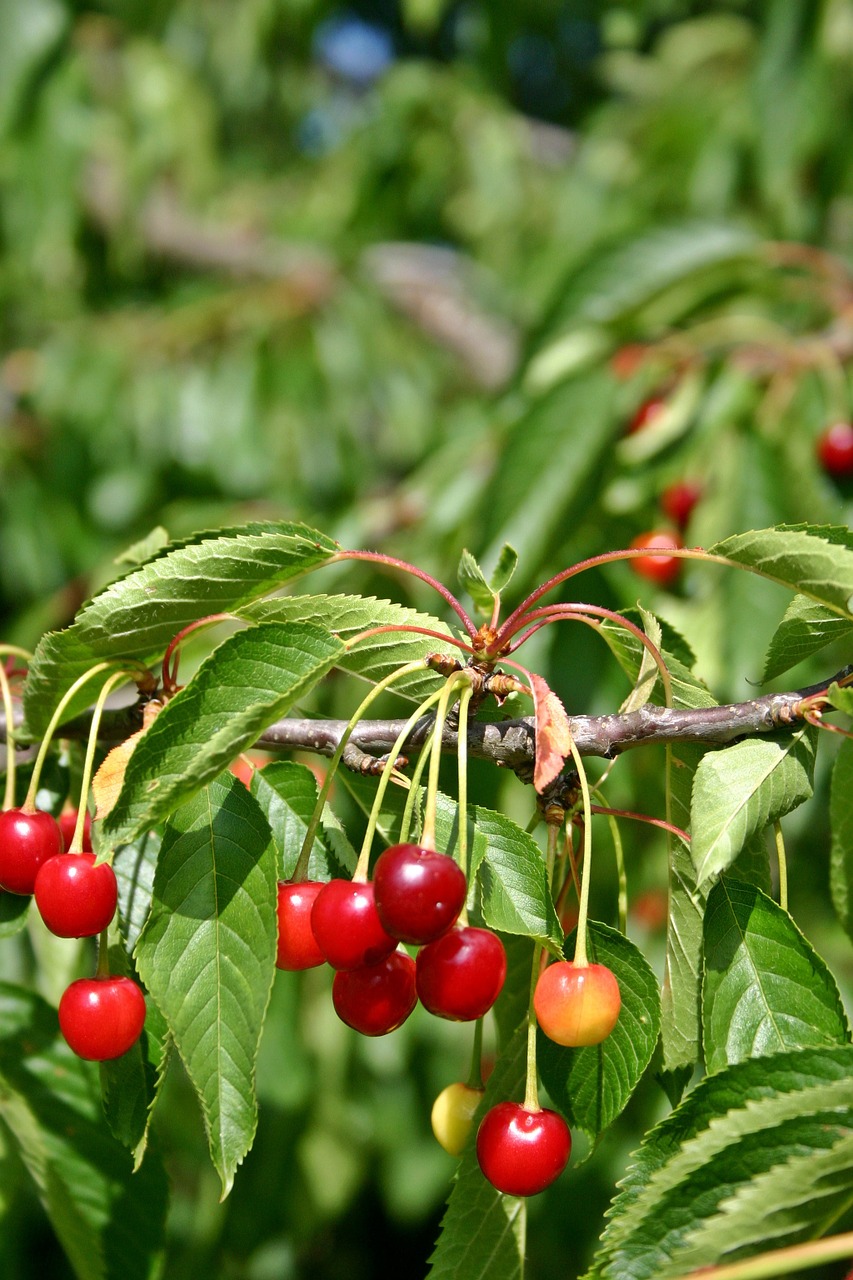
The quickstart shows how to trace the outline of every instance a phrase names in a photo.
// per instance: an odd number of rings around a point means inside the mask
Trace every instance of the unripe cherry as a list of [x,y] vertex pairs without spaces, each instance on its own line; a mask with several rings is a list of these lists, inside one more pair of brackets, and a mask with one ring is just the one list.
[[475,1113],[485,1092],[482,1088],[475,1088],[461,1082],[455,1082],[446,1086],[436,1097],[431,1112],[431,1126],[435,1137],[440,1144],[449,1154],[456,1156],[460,1155],[471,1130]]
[[576,965],[568,961],[560,961],[548,966],[540,975],[534,993],[534,1007],[540,1028],[548,1038],[565,1047],[583,1047],[600,1043],[614,1030],[621,1008],[621,995],[617,979],[609,967],[599,964]]

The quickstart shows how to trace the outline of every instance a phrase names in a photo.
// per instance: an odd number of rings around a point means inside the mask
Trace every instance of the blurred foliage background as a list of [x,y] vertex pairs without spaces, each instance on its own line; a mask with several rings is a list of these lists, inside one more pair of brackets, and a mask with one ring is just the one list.
[[[815,443],[829,423],[850,418],[849,364],[853,354],[853,0],[639,0],[621,4],[590,0],[367,0],[344,7],[315,0],[0,1],[0,606],[5,640],[30,646],[118,571],[115,558],[136,541],[261,517],[301,518],[350,545],[384,549],[453,582],[463,545],[490,567],[505,540],[519,549],[518,593],[565,565],[667,523],[660,496],[677,479],[702,488],[684,536],[694,544],[779,521],[849,523],[853,492],[821,469]],[[262,1127],[230,1200],[220,1206],[199,1123],[177,1073],[160,1133],[174,1182],[167,1276],[316,1279],[423,1275],[453,1166],[428,1133],[431,1097],[465,1070],[469,1045],[458,1029],[415,1018],[387,1042],[359,1042],[330,1015],[323,975],[279,975],[259,1069]],[[582,579],[585,598],[622,609],[642,599],[683,630],[718,698],[746,697],[761,678],[764,646],[786,604],[785,595],[746,576],[691,568],[671,591],[656,590],[619,564]],[[584,1270],[596,1225],[640,1132],[665,1106],[655,1083],[593,1160],[531,1204],[531,1276],[575,1277]],[[539,635],[527,651],[574,711],[615,710],[627,689],[601,645],[585,630]],[[798,886],[793,912],[820,950],[850,970],[826,901],[825,769],[815,804],[786,824]],[[29,1188],[0,1137],[3,1275],[66,1277]],[[659,962],[664,859],[659,840],[632,833],[632,927]],[[421,585],[352,567],[311,585],[375,592],[436,609]],[[659,812],[661,762],[652,751],[617,773],[625,806]],[[475,769],[475,796],[527,821],[530,801],[516,784]],[[795,673],[796,684],[828,674],[850,656],[831,653]],[[326,711],[354,705],[351,691],[332,682]],[[639,432],[629,424],[651,399],[660,409]],[[604,879],[601,916],[612,914],[612,887]]]

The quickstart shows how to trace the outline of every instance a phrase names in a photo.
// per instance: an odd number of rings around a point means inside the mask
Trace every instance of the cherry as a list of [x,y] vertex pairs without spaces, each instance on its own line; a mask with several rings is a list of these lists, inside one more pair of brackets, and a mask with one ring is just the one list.
[[277,887],[277,926],[278,930],[276,966],[283,970],[297,971],[315,967],[323,963],[325,958],[314,936],[311,925],[311,914],[314,903],[319,893],[325,887],[322,882],[305,882],[295,883],[281,881]]
[[549,1109],[530,1110],[515,1102],[505,1101],[489,1110],[479,1126],[476,1143],[477,1158],[484,1175],[497,1190],[509,1195],[524,1196],[538,1194],[555,1181],[567,1164],[571,1150],[571,1134],[563,1117]]
[[829,426],[818,439],[816,447],[819,461],[827,473],[836,478],[846,478],[853,475],[853,424],[846,421],[839,421]]
[[[64,846],[66,850],[71,846],[79,812],[76,808],[67,808],[62,811],[57,820],[63,836]],[[84,821],[82,840],[82,852],[93,852],[91,838],[92,822],[91,815],[87,810]]]
[[61,997],[58,1013],[60,1029],[67,1043],[78,1056],[87,1060],[102,1061],[119,1057],[128,1051],[140,1036],[144,1025],[146,1009],[144,996],[139,986],[128,977],[109,976],[79,979],[71,983]]
[[113,868],[107,863],[95,864],[95,855],[92,851],[78,854],[61,854],[49,859],[41,865],[35,878],[34,895],[37,907],[47,927],[55,936],[68,938],[92,936],[101,932],[111,921],[115,913],[117,902],[117,883]]
[[323,885],[314,902],[311,913],[311,927],[321,953],[334,969],[349,970],[377,963],[396,948],[398,942],[383,927],[375,906],[373,884],[335,879]]
[[616,1025],[621,1005],[621,995],[616,977],[608,967],[600,964],[577,965],[568,961],[560,961],[548,966],[540,975],[534,993],[534,1007],[539,1025],[546,1036],[558,1044],[568,1047],[580,1047],[598,1044],[610,1034]]
[[[661,554],[633,557],[629,562],[635,573],[662,586],[671,586],[680,575],[681,563],[678,557]],[[629,546],[633,549],[658,548],[662,550],[676,550],[682,547],[682,541],[676,533],[665,531],[647,531],[634,538]]]
[[49,813],[41,811],[28,812],[22,809],[14,808],[0,812],[0,887],[16,894],[25,895],[32,894],[38,869],[48,859],[63,852],[64,846],[61,830],[56,820]]
[[336,973],[332,988],[333,1005],[340,1019],[355,1030],[366,1036],[380,1036],[395,1030],[409,1017],[417,1002],[415,983],[415,961],[405,952],[395,950],[375,964]]
[[626,434],[634,434],[652,425],[657,417],[667,408],[667,401],[658,397],[653,397],[642,402],[629,421],[626,430]]
[[389,934],[404,942],[421,945],[432,941],[447,931],[455,921],[464,904],[467,892],[466,877],[456,862],[449,856],[416,844],[399,844],[387,848],[377,860],[373,878],[376,908],[383,925]]
[[457,1021],[469,1021],[481,1017],[491,1008],[502,988],[506,974],[506,957],[503,945],[497,935],[488,930],[469,926],[456,926],[420,950],[416,961],[417,993],[423,1005],[434,1015]]
[[443,1089],[436,1098],[431,1111],[431,1126],[436,1139],[447,1152],[454,1156],[460,1155],[472,1127],[473,1119],[484,1093],[483,1088],[475,1088],[461,1082],[454,1082]]
[[665,488],[660,497],[660,506],[665,515],[680,529],[685,528],[695,507],[702,496],[702,488],[697,483],[684,480],[677,481]]

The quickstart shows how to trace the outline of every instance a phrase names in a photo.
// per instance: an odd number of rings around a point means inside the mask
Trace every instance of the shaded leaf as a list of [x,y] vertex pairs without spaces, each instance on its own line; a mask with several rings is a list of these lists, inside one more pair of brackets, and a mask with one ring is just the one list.
[[800,525],[796,526],[781,526],[734,535],[710,547],[709,551],[762,574],[799,592],[813,601],[823,605],[835,615],[848,620],[853,616],[853,534],[845,527]]
[[[313,773],[307,766],[290,761],[274,761],[253,773],[251,791],[269,824],[278,857],[278,871],[280,878],[287,879],[292,873],[300,852],[318,798],[318,785]],[[327,806],[318,833],[315,837],[308,869],[308,879],[326,880],[337,877],[349,877],[355,869],[356,857],[339,823]]]
[[829,644],[848,635],[853,629],[853,623],[827,607],[818,603],[806,596],[797,595],[790,603],[782,620],[768,647],[761,681],[770,680],[810,657]]
[[830,883],[833,905],[840,921],[849,936],[853,939],[853,806],[850,801],[853,796],[853,741],[845,739],[841,744],[833,769],[830,797],[830,817],[832,836],[830,863]]

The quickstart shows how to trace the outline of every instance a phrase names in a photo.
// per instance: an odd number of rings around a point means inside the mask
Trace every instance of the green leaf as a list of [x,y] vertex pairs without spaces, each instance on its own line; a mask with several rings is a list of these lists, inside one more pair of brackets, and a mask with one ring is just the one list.
[[163,1239],[168,1189],[163,1165],[154,1156],[134,1175],[131,1156],[111,1135],[102,1116],[97,1068],[75,1056],[59,1035],[55,1010],[33,994],[0,982],[0,1114],[33,1181],[49,1220],[79,1280],[152,1280],[159,1271],[159,1252]]
[[518,562],[518,554],[515,548],[506,542],[499,552],[496,565],[489,578],[489,586],[494,593],[498,595],[504,591],[514,575]]
[[841,744],[833,769],[830,797],[830,817],[832,836],[830,863],[830,882],[833,905],[840,921],[849,936],[853,939],[853,806],[850,801],[853,794],[853,740],[845,739]]
[[[63,631],[47,633],[38,644],[23,693],[27,731],[37,737],[42,734],[60,697],[76,679],[98,661],[135,659],[147,664],[160,658],[173,637],[190,623],[214,613],[232,611],[329,561],[339,547],[319,532],[297,523],[257,523],[215,533],[203,533],[164,550],[143,566],[117,580],[81,609],[72,625]],[[68,719],[85,708],[92,696],[84,689],[68,708]]]
[[836,682],[832,682],[826,691],[827,699],[832,707],[848,715],[853,715],[853,689],[849,685],[841,686]]
[[120,795],[102,823],[103,836],[117,843],[131,842],[215,777],[271,723],[281,716],[329,670],[343,649],[340,640],[309,624],[294,623],[283,626],[264,624],[232,635],[207,657],[188,684],[169,701],[139,741],[129,761]]
[[116,850],[112,864],[116,877],[118,889],[118,913],[119,924],[128,953],[132,953],[137,940],[147,918],[151,903],[155,869],[161,843],[161,833],[156,829],[145,832],[135,841]]
[[782,620],[768,647],[761,681],[768,681],[797,665],[836,640],[845,638],[853,629],[853,623],[832,610],[806,596],[797,595],[790,603]]
[[[672,1113],[647,1136],[610,1210],[610,1220],[589,1276],[593,1280],[672,1280],[695,1269],[759,1253],[770,1244],[789,1244],[818,1235],[853,1197],[853,1046],[821,1049],[808,1048],[732,1065],[703,1080]],[[763,1205],[763,1229],[757,1229],[757,1205]]]
[[563,935],[548,886],[543,853],[532,837],[504,815],[481,806],[474,806],[472,810],[475,832],[475,846],[472,852],[471,874],[478,877],[483,918],[488,926],[503,932],[531,937],[543,943],[556,954],[561,954]]
[[749,838],[811,796],[815,749],[815,732],[809,726],[771,738],[752,738],[706,754],[697,768],[691,804],[691,852],[699,882],[703,883],[728,867]]
[[140,975],[168,1025],[178,1051],[201,1102],[213,1162],[220,1176],[224,1195],[230,1189],[236,1169],[251,1146],[257,1122],[254,1075],[262,1024],[275,971],[276,937],[276,859],[269,828],[255,800],[238,780],[221,778],[176,811],[166,828],[155,878],[152,912],[135,949]]
[[[312,623],[335,634],[353,647],[344,649],[334,666],[376,684],[402,665],[426,656],[442,648],[442,639],[405,630],[406,627],[423,628],[449,637],[453,634],[447,624],[433,616],[386,600],[350,595],[299,595],[259,601],[240,610],[240,616],[254,622],[285,623],[296,621]],[[396,692],[414,700],[421,700],[440,685],[441,677],[431,670],[406,676],[392,687]],[[353,645],[354,638],[361,633],[377,627],[400,628],[371,636]]]
[[20,895],[3,892],[0,895],[0,938],[12,936],[22,930],[26,924],[28,910],[31,900],[29,896]]
[[495,593],[487,581],[479,564],[471,553],[466,548],[462,553],[457,572],[458,580],[463,589],[467,591],[477,610],[488,617],[492,614],[495,601]]
[[710,551],[789,587],[825,607],[834,614],[846,620],[853,618],[853,536],[847,527],[781,526],[734,535],[710,547]]
[[[575,1049],[560,1047],[539,1031],[537,1057],[542,1080],[553,1102],[566,1116],[573,1130],[582,1130],[593,1144],[625,1108],[652,1058],[660,1031],[660,997],[657,979],[641,952],[621,933],[603,924],[589,921],[587,941],[590,962],[607,965],[618,979],[622,1000],[619,1017],[612,1033],[600,1045]],[[571,938],[565,948],[566,956],[573,954]]]
[[[275,761],[255,771],[252,778],[251,791],[269,824],[276,850],[280,878],[287,879],[292,873],[300,852],[318,797],[317,781],[308,766],[289,761]],[[356,856],[336,818],[326,805],[319,832],[315,837],[308,869],[308,878],[319,880],[350,876],[355,868]]]
[[705,1060],[709,1073],[745,1059],[810,1046],[845,1044],[850,1038],[839,993],[831,973],[785,911],[759,889],[724,875],[709,893],[705,916],[704,947],[703,1012]]

